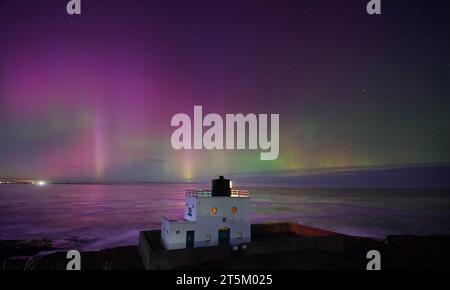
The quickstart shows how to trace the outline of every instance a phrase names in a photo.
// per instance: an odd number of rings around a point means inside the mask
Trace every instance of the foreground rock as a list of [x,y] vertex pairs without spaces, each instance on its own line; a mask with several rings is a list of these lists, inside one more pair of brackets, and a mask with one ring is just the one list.
[[[367,238],[341,236],[343,248],[335,249],[336,237],[320,237],[320,249],[316,248],[286,251],[269,254],[260,253],[250,256],[243,254],[232,254],[225,258],[202,263],[195,262],[172,268],[182,270],[250,270],[281,270],[285,269],[310,270],[365,270],[367,264],[366,253],[370,250],[378,250],[381,254],[381,264],[383,270],[450,270],[450,236],[445,235],[423,236],[415,236],[404,235],[400,236],[389,236],[383,242]],[[52,249],[51,243],[47,241],[0,241],[0,249],[2,270],[65,270],[67,261],[65,252],[58,252],[40,257],[34,256],[38,251]],[[144,268],[136,246],[129,246],[82,253],[82,270],[143,270]],[[324,247],[327,243],[331,243],[329,248]]]

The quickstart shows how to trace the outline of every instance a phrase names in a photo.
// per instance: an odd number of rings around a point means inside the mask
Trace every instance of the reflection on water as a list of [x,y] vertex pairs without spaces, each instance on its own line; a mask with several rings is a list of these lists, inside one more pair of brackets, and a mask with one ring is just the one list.
[[[184,201],[184,190],[196,186],[181,184],[133,184],[131,185],[49,185],[41,187],[26,185],[0,185],[0,239],[14,239],[47,238],[56,241],[62,246],[86,250],[137,244],[138,232],[145,229],[159,229],[161,216],[182,216]],[[358,235],[382,238],[389,234],[450,234],[450,193],[441,191],[397,191],[317,189],[251,187],[252,208],[251,219],[253,223],[277,221],[291,221],[352,235]]]

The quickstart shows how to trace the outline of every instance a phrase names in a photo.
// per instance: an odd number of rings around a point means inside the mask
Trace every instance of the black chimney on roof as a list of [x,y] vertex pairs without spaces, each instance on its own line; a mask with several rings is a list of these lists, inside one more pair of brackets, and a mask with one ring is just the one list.
[[224,176],[219,176],[219,179],[213,179],[212,182],[212,196],[231,196],[231,192],[230,181],[229,179],[225,179]]

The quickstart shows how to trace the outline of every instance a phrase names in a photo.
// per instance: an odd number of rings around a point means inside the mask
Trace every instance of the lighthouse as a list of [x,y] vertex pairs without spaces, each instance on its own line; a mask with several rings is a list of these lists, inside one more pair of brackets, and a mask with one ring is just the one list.
[[164,217],[162,220],[161,235],[161,242],[167,250],[224,245],[239,245],[251,242],[251,235],[249,215],[250,208],[249,207],[250,203],[249,192],[245,190],[237,190],[232,188],[232,181],[221,176],[217,179],[212,180],[212,190],[186,190],[185,203],[184,218],[179,220]]

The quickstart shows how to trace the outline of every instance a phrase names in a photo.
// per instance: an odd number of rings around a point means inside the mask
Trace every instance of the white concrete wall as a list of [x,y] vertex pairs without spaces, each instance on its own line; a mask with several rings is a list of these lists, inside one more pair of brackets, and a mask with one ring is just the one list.
[[[186,247],[186,232],[191,230],[195,231],[194,242],[194,247],[211,246],[218,245],[218,232],[220,228],[230,228],[230,244],[234,245],[251,242],[251,235],[249,214],[250,198],[234,197],[186,197],[185,218],[188,221],[182,221],[170,222],[164,219],[162,222],[162,241],[166,249],[178,249]],[[211,216],[211,208],[217,207],[217,215]],[[237,208],[236,215],[230,211],[233,207]],[[188,208],[191,207],[191,215],[188,215]]]
[[[219,228],[224,227],[230,228],[230,239],[232,243],[238,238],[242,238],[246,242],[250,241],[250,231],[249,208],[250,202],[249,198],[231,197],[206,197],[206,198],[197,198],[197,223],[202,225],[208,232],[212,232],[212,240],[214,245],[218,245],[218,232]],[[211,216],[211,208],[217,207],[217,212],[216,216]],[[232,215],[231,208],[236,206],[237,210],[237,213]]]
[[[166,219],[162,219],[161,237],[161,241],[164,247],[169,250],[186,248],[186,232],[188,231],[196,231],[196,226],[195,222],[185,221],[169,221]],[[196,236],[193,237],[195,243]],[[198,233],[195,232],[195,236]]]

